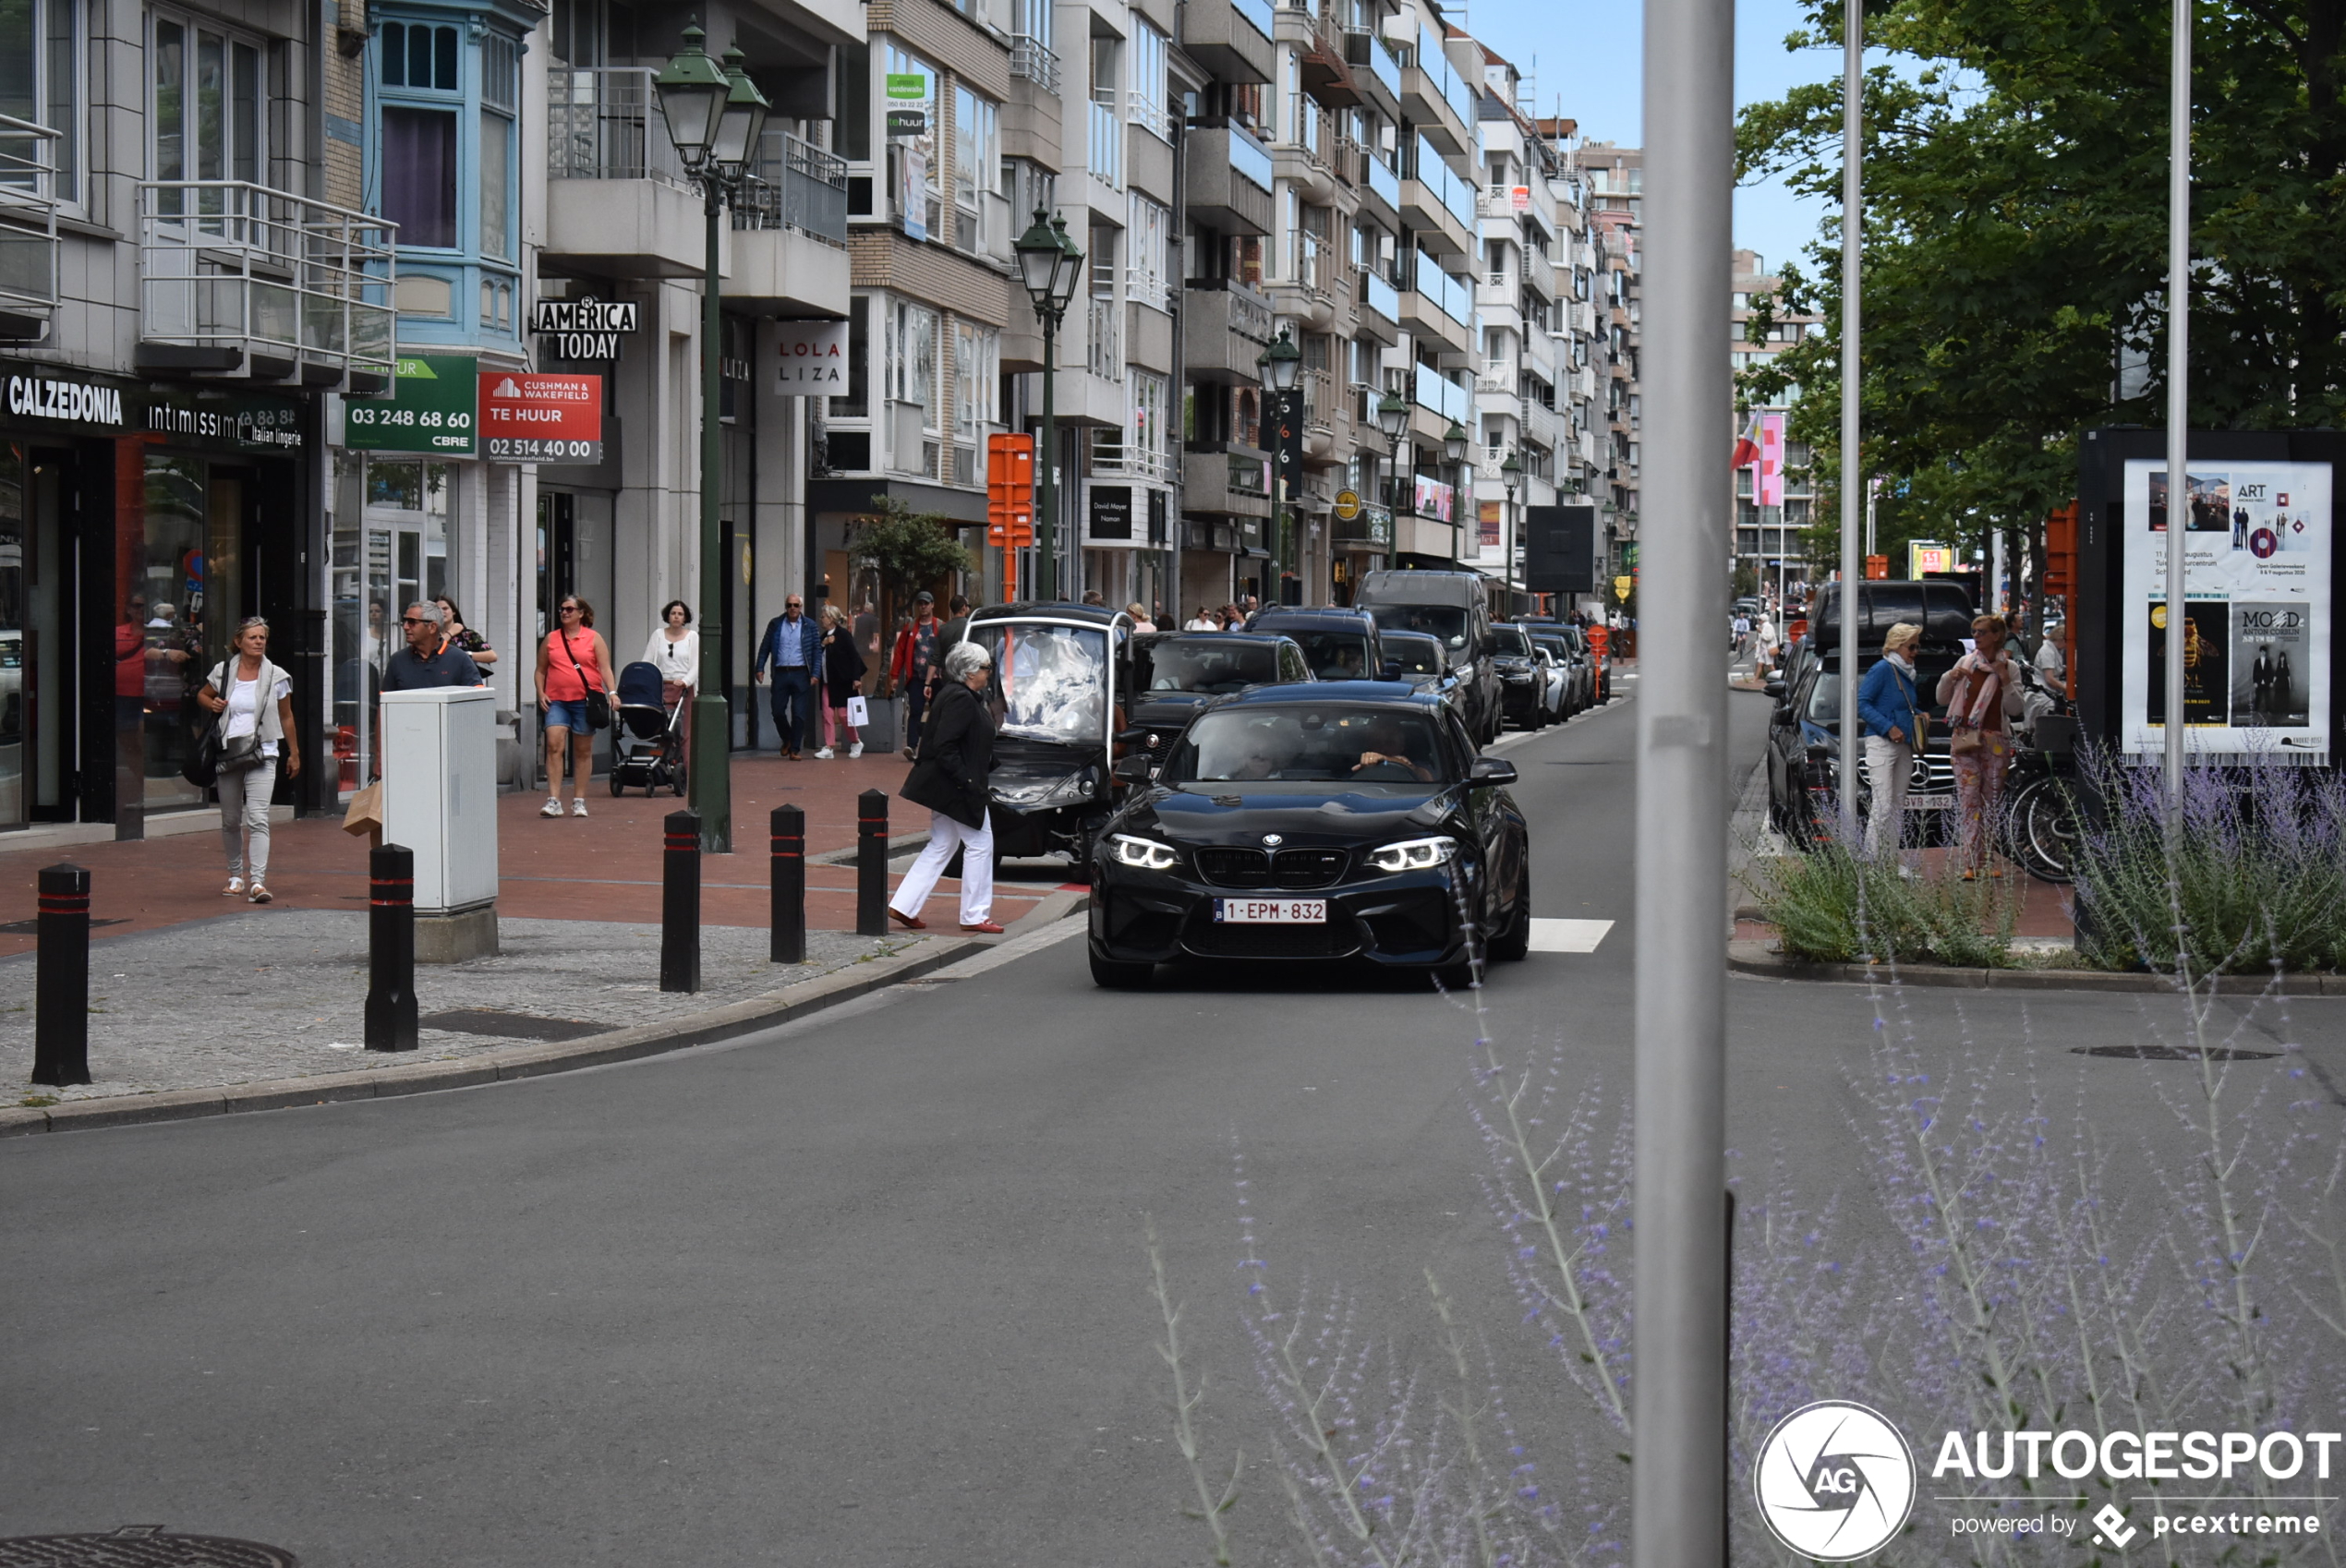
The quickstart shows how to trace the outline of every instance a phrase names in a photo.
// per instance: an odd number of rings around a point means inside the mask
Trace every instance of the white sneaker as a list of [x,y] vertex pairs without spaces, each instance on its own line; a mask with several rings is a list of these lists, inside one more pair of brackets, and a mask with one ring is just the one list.
[[849,753],[850,759],[860,757],[864,752],[864,744],[859,741],[852,743]]
[[817,760],[832,760],[835,754],[832,747],[826,745],[818,750],[816,754]]
[[550,796],[539,814],[548,818],[560,818],[564,814],[559,797]]
[[588,811],[583,797],[574,798],[571,810],[571,815],[575,818],[586,818],[588,814]]

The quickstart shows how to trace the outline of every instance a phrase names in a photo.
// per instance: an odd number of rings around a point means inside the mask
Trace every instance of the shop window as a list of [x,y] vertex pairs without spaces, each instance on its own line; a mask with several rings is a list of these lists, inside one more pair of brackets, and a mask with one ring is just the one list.
[[78,0],[14,0],[0,6],[0,114],[57,131],[55,139],[0,135],[0,186],[30,186],[33,167],[45,156],[54,171],[54,193],[61,201],[77,202],[80,115]]

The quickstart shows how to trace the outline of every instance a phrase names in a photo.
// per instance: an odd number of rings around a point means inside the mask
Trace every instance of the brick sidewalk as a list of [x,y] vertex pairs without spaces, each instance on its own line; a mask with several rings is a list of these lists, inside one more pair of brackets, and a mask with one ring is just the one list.
[[[658,923],[660,916],[661,819],[686,802],[669,795],[612,797],[600,779],[589,789],[587,819],[538,817],[544,796],[510,794],[500,797],[501,917]],[[889,795],[891,835],[925,832],[928,813],[897,795],[909,768],[899,754],[793,762],[744,754],[732,764],[735,853],[703,862],[703,919],[705,925],[764,927],[768,920],[768,814],[774,806],[794,802],[806,813],[809,857],[854,846],[859,793],[876,788]],[[92,920],[100,940],[248,909],[219,896],[226,874],[218,835],[208,831],[139,841],[12,849],[0,835],[0,927],[32,920],[39,868],[67,862],[92,872]],[[365,907],[367,840],[342,833],[338,815],[279,824],[273,833],[269,885],[278,909],[350,910]],[[807,910],[810,930],[853,930],[855,868],[809,863]],[[1065,881],[1068,867],[1052,861],[998,886],[995,918],[1006,925]],[[928,906],[932,927],[951,930],[958,883],[944,882]],[[20,931],[0,930],[0,956],[31,949],[36,941],[30,924]]]

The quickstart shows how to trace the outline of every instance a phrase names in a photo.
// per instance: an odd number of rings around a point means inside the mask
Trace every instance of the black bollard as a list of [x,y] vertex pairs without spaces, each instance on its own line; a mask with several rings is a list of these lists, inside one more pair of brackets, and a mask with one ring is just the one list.
[[90,872],[68,863],[39,871],[37,915],[36,1036],[31,1083],[53,1087],[86,1085],[92,1081],[88,1064]]
[[771,870],[769,962],[797,965],[806,961],[804,812],[794,804],[774,807],[770,814]]
[[664,819],[663,912],[659,988],[664,992],[696,993],[701,989],[701,857],[698,814],[688,810],[670,813]]
[[889,851],[888,797],[881,790],[870,790],[859,795],[859,826],[857,850],[858,897],[857,903],[857,935],[868,936],[884,935],[888,930],[887,883]]
[[414,852],[405,847],[386,843],[370,851],[369,936],[370,983],[365,1007],[365,1048],[369,1051],[401,1052],[416,1050],[418,1043],[417,1005],[415,990]]

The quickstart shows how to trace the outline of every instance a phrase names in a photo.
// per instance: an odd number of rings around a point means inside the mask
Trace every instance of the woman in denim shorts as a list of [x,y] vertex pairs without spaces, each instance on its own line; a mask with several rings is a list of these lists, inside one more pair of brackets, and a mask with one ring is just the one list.
[[550,795],[539,814],[558,818],[564,814],[561,797],[564,754],[570,756],[573,794],[570,814],[584,819],[588,814],[583,793],[591,776],[594,730],[588,722],[586,695],[590,689],[602,692],[609,702],[617,686],[606,639],[593,629],[593,609],[586,599],[572,594],[559,602],[557,629],[550,633],[538,654],[536,671],[537,695],[543,713]]

